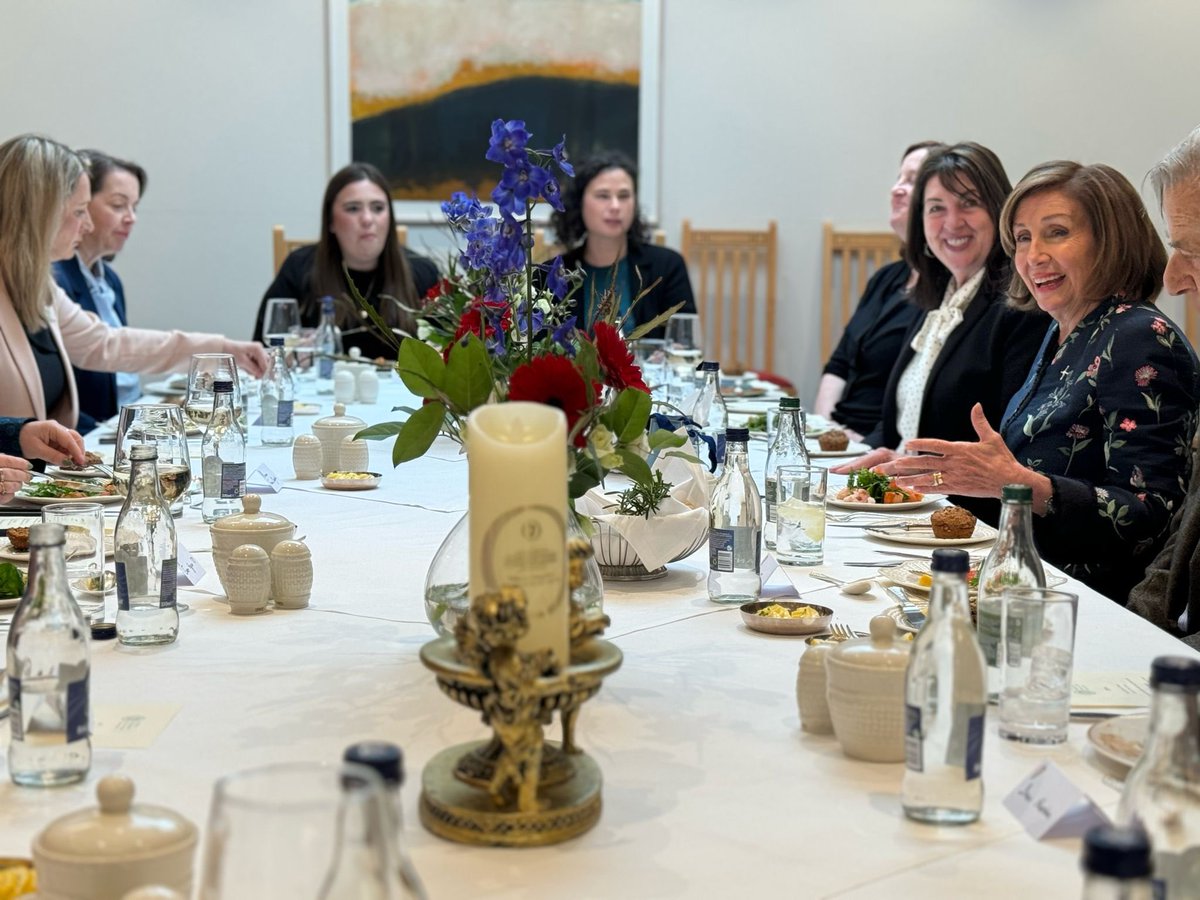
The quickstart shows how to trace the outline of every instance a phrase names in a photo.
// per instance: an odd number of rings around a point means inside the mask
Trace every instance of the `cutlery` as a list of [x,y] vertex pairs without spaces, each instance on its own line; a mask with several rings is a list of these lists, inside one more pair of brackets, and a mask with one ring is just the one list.
[[919,630],[924,624],[926,620],[926,613],[910,601],[906,593],[898,586],[885,587],[885,591],[898,601],[903,616],[906,622],[912,627]]
[[883,525],[863,526],[865,531],[884,534],[895,533],[896,531],[923,530],[932,530],[933,526],[929,523],[911,522]]
[[844,640],[867,636],[863,633],[857,632],[845,624],[835,623],[829,626],[830,633],[834,636]]
[[906,524],[905,520],[898,519],[889,521],[870,520],[866,521],[827,521],[827,527],[848,527],[863,528],[869,530],[879,528],[884,528],[894,526],[901,527]]
[[808,572],[808,577],[841,587],[843,593],[854,595],[866,593],[870,589],[872,582],[870,579],[865,579],[848,582],[838,579],[832,577],[823,573],[813,572]]
[[906,560],[900,559],[894,560],[885,560],[853,561],[840,564],[851,567],[862,567],[883,568],[891,566],[897,566],[903,564]]

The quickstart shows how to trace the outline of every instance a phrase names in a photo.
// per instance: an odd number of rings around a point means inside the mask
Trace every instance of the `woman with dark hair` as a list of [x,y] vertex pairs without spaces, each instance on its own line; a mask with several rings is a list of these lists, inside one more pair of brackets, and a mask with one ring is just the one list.
[[355,161],[337,172],[328,183],[322,203],[320,235],[316,244],[301,247],[289,254],[265,293],[256,318],[254,340],[262,340],[262,320],[269,298],[297,298],[303,326],[314,327],[320,322],[322,297],[333,296],[345,347],[359,347],[367,358],[394,356],[394,349],[375,334],[366,314],[353,299],[347,278],[393,330],[402,335],[416,334],[414,315],[427,291],[437,283],[439,275],[433,262],[406,249],[397,240],[388,183],[376,166]]
[[[899,354],[909,326],[919,314],[918,308],[907,300],[916,281],[916,274],[905,260],[901,259],[880,268],[868,282],[853,315],[844,329],[838,344],[826,365],[819,383],[813,411],[841,425],[852,440],[859,440],[879,423],[887,380]],[[903,243],[907,233],[912,189],[921,164],[930,151],[944,145],[935,141],[923,141],[910,145],[902,154],[899,175],[891,190],[890,226]]]
[[[987,420],[998,427],[1003,411],[1025,377],[1049,322],[1044,314],[1013,309],[1005,302],[1011,271],[998,235],[997,224],[1011,185],[997,155],[977,143],[965,142],[930,152],[920,169],[914,186],[905,257],[918,276],[911,297],[923,314],[913,321],[885,391],[881,422],[864,440],[878,449],[831,471],[846,473],[901,457],[909,441],[919,437],[958,441],[975,438],[971,409],[979,403]],[[998,519],[998,500],[954,499],[986,519]]]
[[[92,195],[88,207],[93,229],[82,236],[79,248],[71,258],[53,264],[54,278],[63,291],[83,309],[95,314],[110,327],[122,327],[128,325],[123,284],[109,262],[123,249],[137,220],[137,209],[147,184],[147,172],[138,164],[91,149],[78,151],[87,166]],[[79,395],[79,430],[84,433],[115,414],[121,406],[136,401],[141,395],[140,378],[136,372],[102,372],[73,367]]]
[[[594,156],[576,167],[575,176],[562,194],[564,210],[554,213],[550,220],[560,243],[569,248],[561,257],[566,269],[582,268],[584,279],[576,294],[576,309],[584,323],[590,323],[596,315],[595,301],[611,289],[619,306],[618,320],[632,309],[624,327],[627,331],[664,313],[673,306],[682,302],[682,312],[695,312],[695,303],[685,263],[680,253],[648,242],[647,230],[637,205],[637,171],[633,163],[621,153],[611,152]],[[664,330],[661,326],[648,336],[661,337]]]
[[1027,484],[1033,489],[1034,536],[1043,557],[1122,604],[1163,542],[1174,509],[1183,500],[1200,387],[1196,356],[1174,323],[1153,306],[1166,264],[1166,253],[1136,190],[1120,173],[1108,166],[1056,161],[1038,165],[1023,178],[1005,204],[999,220],[1004,249],[1015,261],[1010,294],[1017,308],[1040,308],[1053,319],[1023,385],[1010,401],[998,429],[993,430],[977,406],[973,412],[978,441],[912,440],[909,449],[926,455],[896,460],[880,468],[906,485],[928,490],[933,485],[975,497],[998,497],[1004,484]]

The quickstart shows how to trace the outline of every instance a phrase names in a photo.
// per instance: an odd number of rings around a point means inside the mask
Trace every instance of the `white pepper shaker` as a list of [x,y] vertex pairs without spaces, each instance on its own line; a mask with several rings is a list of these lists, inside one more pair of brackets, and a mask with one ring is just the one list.
[[302,480],[311,480],[320,478],[322,474],[322,446],[319,438],[311,434],[297,436],[294,440],[292,452],[293,465],[296,478]]
[[286,540],[278,543],[271,552],[272,594],[276,608],[283,609],[300,609],[308,606],[313,582],[313,571],[311,553],[308,547],[301,541]]

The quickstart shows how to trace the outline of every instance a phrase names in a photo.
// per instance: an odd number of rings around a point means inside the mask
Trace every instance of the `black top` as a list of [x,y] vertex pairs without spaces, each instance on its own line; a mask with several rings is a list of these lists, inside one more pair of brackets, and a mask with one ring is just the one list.
[[874,273],[824,370],[828,374],[842,378],[846,383],[841,396],[832,414],[834,420],[862,434],[867,434],[879,424],[888,378],[899,354],[910,325],[922,312],[909,301],[905,288],[911,273],[909,265],[902,260],[888,264]]
[[59,402],[67,390],[66,374],[62,358],[47,326],[35,332],[26,332],[35,357],[43,388],[46,409],[53,409]]
[[[658,281],[633,308],[630,320],[635,326],[649,321],[678,303],[683,302],[680,312],[694,313],[696,308],[685,261],[679,252],[652,244],[629,241],[627,247],[631,297],[636,298],[641,291]],[[564,266],[570,270],[582,264],[584,246],[580,246],[562,255]],[[658,339],[664,336],[665,327],[661,326],[645,336]]]
[[[262,321],[268,300],[274,298],[296,298],[299,302],[302,327],[317,327],[321,314],[321,299],[312,288],[312,274],[316,244],[302,246],[289,254],[262,299],[256,318],[253,340],[262,341]],[[375,333],[374,329],[353,300],[348,289],[337,300],[338,313],[344,316],[344,310],[353,309],[356,319],[362,319],[365,330],[343,327],[343,348],[360,347],[365,358],[394,358],[395,350]],[[412,273],[417,299],[421,300],[440,278],[436,265],[430,260],[402,247]],[[377,270],[364,272],[350,269],[350,275],[358,292],[378,310]]]
[[1019,463],[1052,478],[1055,499],[1047,515],[1034,517],[1034,537],[1042,557],[1102,593],[1123,603],[1130,589],[1142,579],[1147,565],[1164,543],[1173,512],[1183,502],[1200,389],[1196,358],[1182,332],[1165,316],[1150,304],[1124,302],[1114,298],[1102,303],[1085,316],[1060,345],[1058,325],[1049,328],[1032,370],[1006,410],[1000,433]]
[[[990,425],[997,430],[1009,400],[1025,379],[1051,320],[1044,312],[1020,312],[1008,306],[1002,292],[990,287],[986,279],[964,312],[962,323],[949,335],[930,372],[922,400],[919,437],[974,442],[978,440],[969,415],[974,404],[979,401]],[[871,446],[895,447],[899,444],[897,386],[904,369],[915,356],[910,343],[926,317],[922,311],[911,323],[886,386],[881,422],[864,440]],[[998,499],[955,497],[951,500],[994,525],[999,519]]]

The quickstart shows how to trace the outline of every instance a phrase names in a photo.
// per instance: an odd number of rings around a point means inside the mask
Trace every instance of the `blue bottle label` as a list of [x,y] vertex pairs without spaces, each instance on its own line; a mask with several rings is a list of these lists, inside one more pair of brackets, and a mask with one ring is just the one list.
[[709,564],[711,570],[721,572],[732,572],[734,568],[734,558],[735,540],[734,531],[730,529],[723,529],[711,528],[709,532]]
[[66,738],[68,742],[72,742],[86,739],[90,735],[89,692],[90,674],[78,680],[67,685],[66,694]]
[[915,772],[923,772],[922,716],[920,707],[910,704],[906,704],[905,711],[905,761],[907,770]]
[[319,360],[318,369],[318,374],[321,379],[331,379],[333,375],[333,369],[334,361],[330,358],[324,357]]
[[11,727],[11,740],[20,742],[24,737],[21,690],[21,683],[18,677],[8,677],[9,713],[9,719]]
[[279,400],[277,405],[276,420],[277,427],[292,427],[294,400]]
[[177,604],[177,561],[175,557],[162,561],[159,602],[159,608],[174,608]]
[[115,570],[117,586],[118,602],[118,609],[122,611],[128,611],[130,607],[128,580],[125,561],[117,561],[115,564]]
[[965,759],[965,770],[967,781],[981,777],[985,717],[983,713],[970,717],[967,724],[967,735]]
[[220,499],[237,499],[243,497],[245,493],[246,465],[243,461],[239,463],[221,463]]

